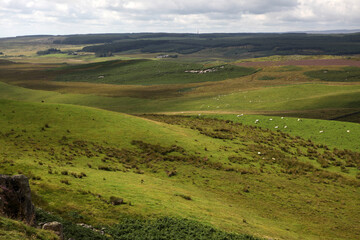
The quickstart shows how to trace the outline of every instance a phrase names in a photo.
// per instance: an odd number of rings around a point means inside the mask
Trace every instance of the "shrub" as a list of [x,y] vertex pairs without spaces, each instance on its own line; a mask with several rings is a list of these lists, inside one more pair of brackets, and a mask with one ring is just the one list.
[[192,198],[190,196],[181,194],[174,194],[174,196],[178,196],[186,200],[192,200]]
[[180,240],[191,240],[195,239],[208,240],[218,240],[222,239],[233,240],[254,240],[258,239],[248,235],[242,235],[224,232],[207,225],[191,220],[174,218],[166,217],[155,219],[156,220],[144,220],[132,218],[123,218],[120,223],[110,228],[107,232],[115,239],[129,240],[138,239],[159,239],[163,240],[167,239]]
[[60,182],[66,184],[66,185],[70,185],[70,183],[67,179],[64,179],[60,180]]
[[113,205],[117,205],[124,204],[124,200],[122,198],[111,196],[110,199],[110,203]]
[[[60,217],[52,215],[51,214],[40,209],[36,209],[36,218],[37,222],[50,222],[55,221],[59,222],[63,224],[64,238],[65,239],[76,239],[97,240],[105,240],[109,239],[109,238],[99,233],[92,230],[75,224]],[[69,217],[78,218],[82,216],[75,212],[71,212]]]

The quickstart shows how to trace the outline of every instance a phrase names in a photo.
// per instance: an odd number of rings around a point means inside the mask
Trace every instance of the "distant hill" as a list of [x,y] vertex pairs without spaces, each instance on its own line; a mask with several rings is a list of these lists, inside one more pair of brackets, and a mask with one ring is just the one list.
[[354,29],[350,30],[346,29],[341,29],[343,30],[331,30],[315,31],[307,31],[304,33],[314,34],[312,33],[317,34],[342,34],[359,33],[360,31],[360,29]]
[[[257,57],[275,55],[291,55],[295,54],[304,55],[317,55],[321,54],[328,55],[335,55],[360,54],[360,34],[331,34],[319,35],[304,33],[232,33],[210,34],[185,34],[149,33],[143,34],[93,35],[83,35],[73,36],[60,40],[54,41],[54,43],[61,44],[77,44],[104,43],[106,44],[84,47],[82,51],[100,53],[117,52],[123,52],[131,50],[137,50],[144,53],[166,52],[170,53],[175,52],[181,54],[189,54],[209,50],[222,52],[223,55],[229,58],[240,58],[243,56],[249,56]],[[231,49],[231,51],[226,50]]]

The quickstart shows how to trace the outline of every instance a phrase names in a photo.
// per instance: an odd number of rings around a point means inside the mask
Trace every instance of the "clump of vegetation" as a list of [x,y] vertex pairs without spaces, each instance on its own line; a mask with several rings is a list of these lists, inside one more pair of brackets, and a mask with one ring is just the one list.
[[278,72],[286,72],[297,71],[301,71],[302,69],[303,68],[299,66],[289,65],[287,66],[283,66],[279,68]]
[[260,77],[259,76],[258,80],[273,80],[278,79],[276,78],[278,77],[265,75]]
[[113,56],[113,53],[110,51],[106,52],[97,52],[95,53],[96,57],[109,57]]
[[61,179],[60,182],[67,185],[71,185],[70,184],[69,180],[65,179]]
[[36,208],[36,216],[37,222],[49,222],[56,221],[62,223],[63,227],[64,235],[64,239],[79,239],[100,240],[107,240],[110,239],[106,236],[101,234],[99,229],[99,231],[93,231],[93,230],[76,224],[68,220],[66,220],[58,216],[53,215],[43,210],[38,208],[37,210]]
[[110,199],[110,203],[113,205],[119,205],[124,204],[124,200],[122,198],[111,196]]
[[324,81],[339,82],[359,82],[360,80],[360,68],[358,67],[344,67],[343,70],[329,70],[325,69],[321,70],[306,72],[304,74],[312,78],[316,78],[320,79]]
[[257,238],[247,235],[227,233],[214,228],[191,220],[167,217],[151,220],[145,220],[130,218],[125,218],[121,219],[120,223],[110,228],[107,232],[116,239],[132,240],[133,239],[182,239],[192,240],[193,239],[201,239],[218,240],[222,239],[237,240],[256,240]]
[[0,216],[0,233],[1,239],[15,239],[30,240],[34,239],[45,240],[55,240],[59,238],[53,233],[52,232],[39,229],[26,225],[25,223],[13,220]]
[[38,51],[37,54],[40,55],[46,55],[51,54],[64,53],[59,49],[53,48],[49,48],[49,49],[42,51]]
[[190,196],[182,194],[175,194],[175,196],[178,196],[186,200],[192,200],[192,198]]

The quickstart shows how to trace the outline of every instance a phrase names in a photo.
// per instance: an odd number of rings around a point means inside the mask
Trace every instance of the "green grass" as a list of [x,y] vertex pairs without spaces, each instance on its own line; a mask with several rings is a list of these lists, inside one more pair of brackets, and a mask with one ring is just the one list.
[[233,240],[254,240],[259,239],[248,235],[242,235],[226,233],[205,225],[197,223],[198,222],[181,219],[171,218],[162,218],[156,220],[150,221],[127,219],[122,220],[119,224],[113,227],[109,232],[116,238],[126,239],[130,240],[135,239],[183,239],[194,240],[192,239],[215,240],[226,239]]
[[0,216],[0,239],[13,240],[20,240],[18,239],[27,240],[35,239],[42,240],[55,240],[59,239],[57,236],[49,231],[41,230],[34,227],[31,227],[23,223]]
[[[207,97],[199,98],[185,98],[178,102],[173,102],[169,101],[168,107],[163,107],[164,111],[168,110],[177,111],[185,110],[200,111],[222,111],[261,110],[268,111],[321,109],[330,108],[355,108],[359,107],[360,97],[359,93],[360,89],[359,85],[351,86],[334,86],[319,84],[299,84],[295,85],[289,85],[263,88],[254,90],[242,91],[241,90],[226,94],[219,95],[211,98]],[[170,110],[171,103],[173,107]]]
[[243,59],[236,61],[239,62],[252,62],[271,61],[280,61],[299,60],[318,59],[338,59],[343,57],[328,55],[271,55],[273,56],[261,57],[247,59]]
[[193,111],[235,111],[248,110],[271,111],[306,110],[341,108],[358,108],[360,100],[360,86],[356,85],[350,86],[335,86],[320,84],[307,84],[289,85],[274,87],[270,87],[246,91],[235,91],[228,94],[218,95],[211,97],[199,97],[195,95],[164,99],[148,99],[129,97],[109,97],[86,94],[63,94],[54,92],[35,90],[31,90],[0,83],[0,93],[3,98],[15,100],[41,102],[73,104],[101,108],[115,111],[131,113],[170,112]]
[[[309,119],[286,117],[255,115],[227,114],[217,114],[213,115],[204,115],[207,117],[212,117],[237,122],[248,125],[263,127],[274,131],[278,130],[282,132],[287,133],[293,136],[301,136],[302,138],[309,139],[319,144],[325,144],[333,148],[348,149],[360,152],[360,147],[358,143],[358,138],[360,135],[360,125],[355,123],[342,122],[325,120]],[[254,122],[260,120],[256,123]]]
[[270,76],[266,75],[264,76],[262,76],[257,79],[260,80],[274,80],[278,78],[274,76]]
[[314,71],[305,72],[304,74],[312,78],[316,78],[320,79],[324,81],[337,82],[359,82],[360,80],[360,68],[358,67],[344,67],[343,70],[329,70],[325,69]]
[[63,69],[60,75],[56,79],[56,81],[84,82],[101,83],[131,85],[144,85],[167,84],[179,84],[212,81],[219,81],[231,78],[235,78],[253,74],[256,69],[228,65],[224,65],[224,68],[219,68],[222,66],[213,67],[216,71],[204,74],[192,73],[187,73],[184,71],[208,69],[204,66],[199,64],[159,60],[127,60],[123,61],[111,61],[71,67]]
[[[288,239],[316,239],[319,235],[334,239],[353,238],[356,234],[357,222],[360,217],[356,212],[359,197],[356,177],[358,170],[352,164],[354,152],[333,151],[315,143],[270,131],[229,122],[199,118],[156,116],[145,116],[149,119],[84,107],[56,104],[15,102],[7,100],[0,100],[0,123],[2,127],[0,137],[0,162],[3,174],[23,174],[29,176],[35,204],[71,222],[84,222],[96,225],[117,224],[122,216],[140,216],[150,221],[165,217],[185,218],[231,232],[245,233],[261,237],[267,236]],[[322,167],[323,162],[316,157],[311,159],[314,150],[319,158],[327,151],[334,152],[334,161],[325,161],[328,166]],[[114,206],[108,203],[112,196],[123,198],[125,204]],[[342,208],[341,212],[334,216],[333,208]],[[157,222],[145,222],[156,229]],[[262,152],[267,160],[260,158],[257,151]],[[174,176],[168,177],[168,172],[176,172]],[[299,157],[296,153],[297,147],[302,153]]]
[[120,219],[119,223],[109,227],[108,225],[105,229],[97,225],[97,229],[104,229],[106,235],[102,235],[92,230],[77,225],[60,217],[52,215],[38,208],[37,213],[37,217],[38,221],[45,222],[57,221],[63,224],[64,228],[64,239],[74,238],[73,239],[99,240],[122,239],[173,239],[207,239],[218,240],[223,239],[246,240],[253,240],[258,239],[247,235],[242,235],[223,232],[208,225],[186,219],[166,217],[150,220],[132,216],[125,216]]
[[[327,84],[307,83],[301,71],[320,68],[289,66],[266,69],[257,74],[243,78],[237,77],[252,74],[255,70],[225,65],[216,72],[204,74],[185,73],[185,70],[221,67],[220,63],[197,64],[174,61],[123,60],[64,67],[50,70],[48,78],[34,66],[23,65],[15,76],[5,70],[1,80],[30,87],[42,85],[37,79],[49,79],[58,74],[56,81],[68,81],[69,85],[53,86],[58,92],[25,89],[0,82],[0,158],[1,174],[24,174],[29,177],[35,204],[54,214],[43,218],[62,221],[69,226],[67,237],[91,236],[91,232],[79,228],[75,223],[84,222],[100,227],[105,226],[109,234],[125,236],[129,239],[140,238],[151,232],[151,237],[170,238],[243,239],[231,233],[248,234],[258,237],[283,239],[356,239],[360,228],[359,199],[359,125],[341,122],[254,115],[236,116],[244,111],[257,111],[269,114],[273,111],[317,111],[331,109],[355,111],[360,107],[360,86],[336,83]],[[68,94],[66,89],[73,81],[127,85],[179,84],[179,88],[171,88],[177,93],[164,96],[139,94],[122,97],[112,97],[87,94]],[[10,224],[1,219],[0,234],[8,239],[24,239],[41,234]],[[75,57],[52,55],[54,56],[28,58],[29,61],[105,61],[92,55]],[[325,75],[328,80],[359,75],[357,68],[345,68],[339,72],[330,67],[328,72],[318,71],[316,76]],[[130,113],[175,112],[187,111],[197,115],[193,117],[149,115],[139,117],[96,109],[90,107]],[[282,60],[312,58],[334,58],[330,56],[313,57],[295,56],[285,57],[276,56],[257,60]],[[119,86],[140,92],[151,87],[157,91],[157,86]],[[113,206],[110,200],[114,198],[123,198],[124,204]],[[279,77],[273,81],[258,81],[259,77],[272,78],[274,71]],[[228,85],[227,91],[222,91],[222,85]],[[237,114],[216,114],[230,111]],[[299,79],[299,84],[290,85]],[[26,55],[34,50],[28,49]],[[227,80],[219,83],[209,82]]]
[[276,71],[281,72],[288,72],[297,71],[301,71],[303,68],[299,66],[290,65],[288,66],[284,66],[278,67],[280,68]]

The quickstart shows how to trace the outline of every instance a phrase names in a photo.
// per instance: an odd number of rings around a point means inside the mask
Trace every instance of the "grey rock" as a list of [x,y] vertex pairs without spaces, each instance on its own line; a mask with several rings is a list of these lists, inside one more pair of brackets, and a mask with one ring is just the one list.
[[22,175],[9,176],[0,174],[0,214],[10,218],[23,221],[30,225],[35,225],[35,209],[32,203],[31,198],[31,190],[29,184],[28,178],[26,176]]
[[61,240],[65,239],[64,238],[63,233],[63,227],[61,223],[55,221],[53,222],[45,223],[42,227],[42,229],[47,230],[53,231],[55,234],[59,236]]

